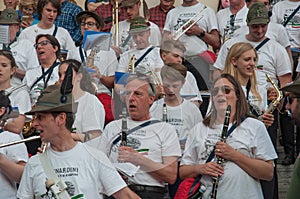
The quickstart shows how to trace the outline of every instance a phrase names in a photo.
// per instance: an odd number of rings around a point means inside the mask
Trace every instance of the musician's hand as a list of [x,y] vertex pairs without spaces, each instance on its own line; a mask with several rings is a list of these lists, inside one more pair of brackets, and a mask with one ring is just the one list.
[[137,161],[141,155],[137,151],[130,147],[126,146],[122,146],[120,147],[119,148],[119,152],[118,161],[123,162],[129,162],[133,164],[137,165]]
[[165,96],[165,92],[163,86],[160,84],[156,84],[156,97],[159,99]]
[[200,167],[201,169],[200,173],[203,175],[208,175],[216,177],[223,175],[224,171],[223,167],[215,162],[210,162],[206,163]]
[[97,72],[93,73],[90,74],[91,78],[95,78],[100,80],[101,76],[102,76],[98,67],[94,66],[91,66],[93,67],[89,67]]
[[219,141],[216,143],[215,154],[216,156],[220,156],[222,158],[227,160],[231,160],[234,155],[236,152],[236,150],[231,147],[231,146],[226,143]]
[[110,47],[114,50],[117,57],[118,59],[122,53],[122,50],[117,46],[112,46]]
[[21,25],[21,27],[25,29],[26,28],[30,26],[31,26],[31,22],[24,20],[22,20]]
[[[197,36],[198,34],[199,36],[202,31],[203,33],[203,29],[201,28],[196,24],[194,24],[188,31],[187,30],[185,34],[189,36],[196,35]],[[185,27],[182,28],[185,29]]]
[[267,127],[271,126],[273,124],[274,120],[274,115],[273,114],[263,113],[262,117],[262,121],[265,125]]

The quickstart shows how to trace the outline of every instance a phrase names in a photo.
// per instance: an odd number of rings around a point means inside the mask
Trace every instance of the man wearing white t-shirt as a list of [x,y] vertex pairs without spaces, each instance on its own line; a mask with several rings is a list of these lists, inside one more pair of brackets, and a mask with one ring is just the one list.
[[[130,24],[133,19],[138,16],[140,16],[139,10],[141,6],[141,1],[139,0],[122,0],[120,4],[121,9],[123,9],[126,15],[126,20],[119,22],[119,34],[118,32],[119,37],[118,46],[116,46],[116,44],[114,40],[113,41],[114,48],[118,55],[119,56],[120,54],[125,52],[135,47],[135,44],[131,36],[129,36],[128,32],[130,28]],[[161,41],[161,32],[158,26],[155,24],[149,21],[151,33],[151,36],[149,37],[149,41],[151,45],[155,46],[159,46]],[[115,25],[111,28],[111,32],[114,33],[115,29]]]
[[247,25],[246,20],[248,9],[246,5],[245,0],[235,0],[237,1],[230,0],[230,6],[226,8],[222,9],[217,13],[217,17],[219,32],[223,42],[231,38],[235,31],[236,30],[241,27]]
[[179,39],[184,45],[186,49],[185,56],[185,62],[184,64],[191,73],[196,77],[198,86],[200,90],[208,90],[209,84],[210,68],[211,64],[207,62],[200,56],[207,51],[210,45],[215,51],[219,49],[221,44],[218,29],[217,19],[215,13],[213,9],[201,3],[196,0],[183,0],[182,5],[175,8],[169,11],[167,15],[165,24],[163,32],[163,38],[176,37],[180,31],[180,30],[188,28],[188,24],[186,24],[190,19],[197,20],[192,18],[196,16],[201,16],[200,20],[195,24],[188,29]]
[[38,24],[28,27],[24,30],[21,33],[18,39],[21,40],[26,39],[30,41],[31,41],[34,45],[36,36],[40,34],[49,34],[55,36],[59,42],[61,47],[61,49],[68,50],[75,48],[75,45],[68,31],[64,28],[55,26],[54,22],[59,14],[60,16],[61,10],[61,4],[59,0],[39,0],[37,6],[38,17],[40,21]]
[[[127,186],[108,159],[102,152],[97,150],[82,143],[74,141],[71,135],[71,131],[77,106],[73,101],[71,93],[64,93],[58,85],[48,86],[43,95],[39,99],[36,105],[28,114],[37,116],[32,125],[40,131],[41,140],[49,144],[43,154],[38,154],[30,158],[23,173],[17,195],[18,198],[27,199],[32,199],[51,198],[54,196],[68,196],[68,198],[97,198],[102,199],[102,193],[112,195],[116,198],[121,198],[134,199],[139,198]],[[49,183],[52,179],[53,183]],[[62,100],[63,95],[65,98]]]
[[[126,107],[130,116],[122,119],[113,121],[106,126],[104,131],[100,138],[99,148],[107,154],[112,162],[117,163],[117,162],[130,163],[140,167],[133,177],[128,177],[129,187],[143,199],[159,198],[163,198],[165,192],[164,183],[174,184],[177,176],[177,160],[181,153],[178,139],[175,128],[169,124],[156,120],[150,116],[149,108],[155,99],[155,87],[152,78],[145,75],[134,75],[129,76],[126,81],[125,94]],[[124,121],[126,124],[126,139],[119,137],[122,129],[124,130]],[[121,141],[127,145],[121,145]]]

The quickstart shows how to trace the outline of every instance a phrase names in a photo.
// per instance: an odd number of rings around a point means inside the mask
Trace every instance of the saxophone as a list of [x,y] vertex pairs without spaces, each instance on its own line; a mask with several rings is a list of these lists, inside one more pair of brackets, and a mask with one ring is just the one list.
[[[86,67],[90,68],[94,66],[94,62],[95,56],[97,52],[97,48],[93,48],[90,53],[88,57],[86,59]],[[95,93],[97,93],[98,89],[97,83],[95,83],[99,80],[92,80],[92,84],[95,90]]]
[[132,55],[132,56],[129,61],[127,71],[128,73],[133,74],[135,73],[135,55]]
[[[227,133],[228,128],[230,120],[231,107],[232,106],[228,105],[226,111],[224,123],[220,141],[226,143]],[[213,183],[211,195],[211,199],[215,199],[217,195],[217,190],[219,181],[219,177],[213,177]],[[220,165],[222,165],[224,161],[224,159],[220,157],[216,157],[216,162]]]
[[[265,112],[266,113],[272,113],[278,106],[283,97],[283,96],[282,92],[281,92],[276,84],[271,78],[268,74],[265,74],[267,78],[267,81],[271,83],[275,90],[277,94],[277,98],[273,99],[273,100],[268,106]],[[262,120],[262,115],[257,118],[260,120]]]

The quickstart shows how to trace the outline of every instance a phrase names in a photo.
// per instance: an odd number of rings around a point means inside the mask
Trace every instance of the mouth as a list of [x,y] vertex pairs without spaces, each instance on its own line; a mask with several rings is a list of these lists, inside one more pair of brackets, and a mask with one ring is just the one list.
[[222,104],[227,102],[227,100],[222,98],[219,99],[218,98],[216,102],[219,104]]

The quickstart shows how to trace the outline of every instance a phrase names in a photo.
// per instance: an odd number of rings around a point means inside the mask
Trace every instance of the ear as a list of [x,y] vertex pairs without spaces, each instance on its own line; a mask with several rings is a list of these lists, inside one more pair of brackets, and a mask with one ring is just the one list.
[[167,54],[166,52],[162,52],[161,55],[162,60],[165,62],[165,61]]
[[65,126],[66,122],[66,113],[60,113],[56,118],[56,119],[58,126],[61,126],[59,127],[64,126]]
[[232,58],[231,60],[231,64],[236,67],[237,66],[237,62],[235,58]]
[[11,72],[11,77],[16,73],[17,67],[12,67]]

